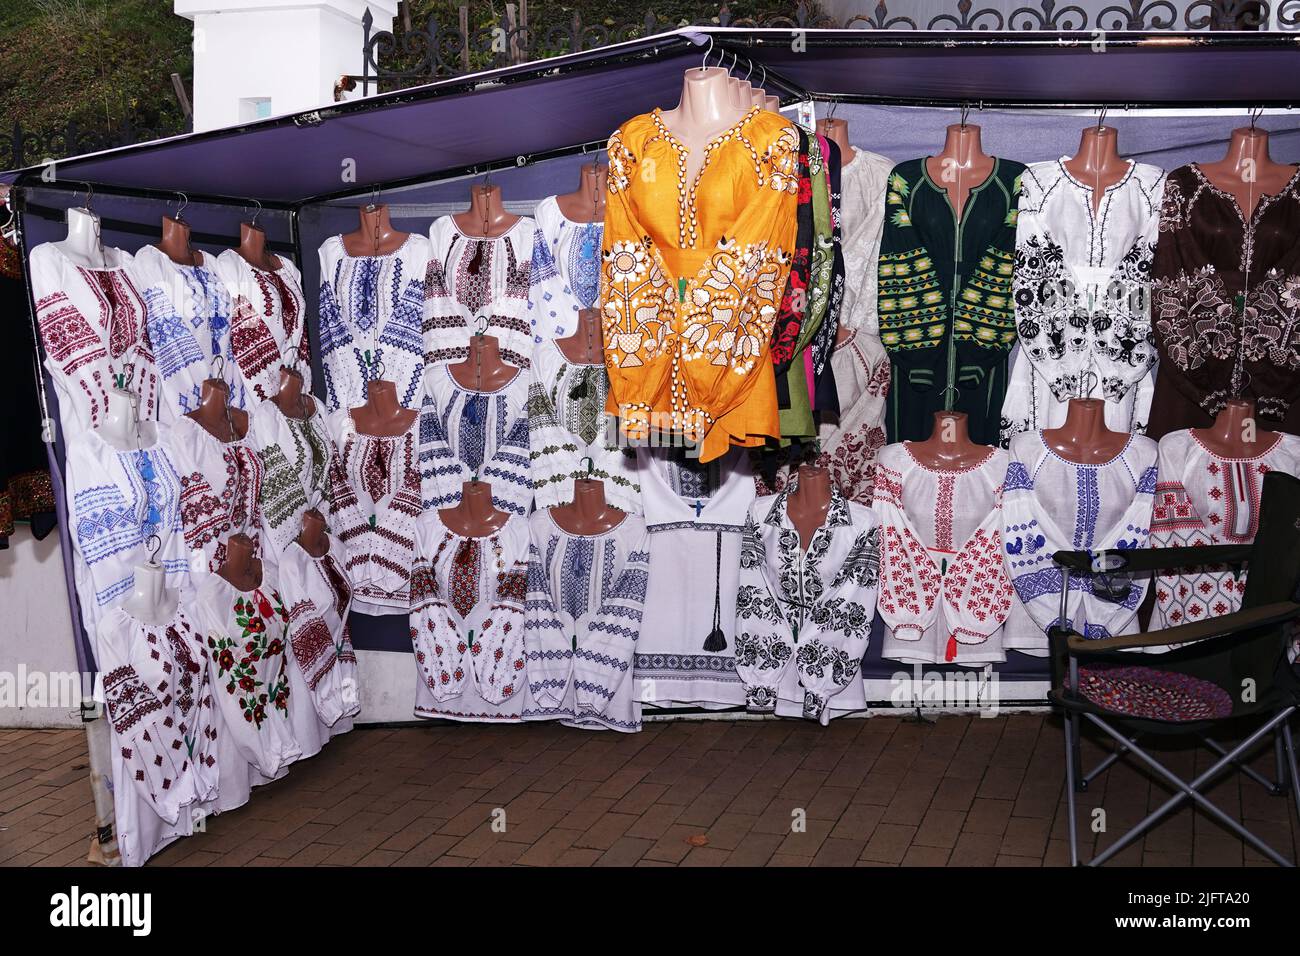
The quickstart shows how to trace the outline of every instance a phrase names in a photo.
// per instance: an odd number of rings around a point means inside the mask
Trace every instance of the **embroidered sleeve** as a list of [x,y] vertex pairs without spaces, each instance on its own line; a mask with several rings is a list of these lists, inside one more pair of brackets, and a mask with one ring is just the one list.
[[526,517],[530,511],[533,499],[533,491],[530,472],[529,422],[525,411],[510,422],[505,433],[498,438],[496,449],[491,458],[483,463],[482,478],[491,484],[494,505],[501,510]]
[[1002,542],[1001,487],[994,492],[996,505],[967,540],[949,568],[943,580],[944,617],[950,628],[945,650],[945,662],[952,662],[960,656],[959,644],[981,644],[1004,623],[1009,614],[1014,594],[1002,560]]
[[636,643],[639,636],[648,582],[649,564],[648,541],[644,536],[617,569],[619,559],[613,541],[606,541],[598,606],[586,623],[586,633],[573,652],[574,695],[577,709],[588,713],[605,714],[609,704],[625,681],[630,679]]
[[[865,330],[872,335],[879,335],[879,319],[877,309],[879,275],[877,265],[879,261],[885,209],[884,198],[889,170],[887,166],[881,171],[875,163],[865,169],[872,185],[867,194],[865,206],[852,210],[846,209],[845,242],[845,268],[846,306],[841,315],[841,324],[855,331],[865,326]],[[853,223],[847,219],[847,213],[859,217],[859,222]],[[866,161],[866,156],[861,156],[860,161]]]
[[795,354],[808,303],[814,234],[814,218],[812,202],[812,183],[810,167],[810,138],[800,129],[796,171],[798,179],[798,199],[796,209],[796,236],[786,285],[773,326],[771,356],[777,375],[784,374]]
[[981,382],[987,370],[1006,362],[1006,354],[1016,340],[1017,333],[1012,295],[1012,279],[1014,271],[1019,202],[1022,177],[1017,175],[1006,197],[1006,205],[997,207],[1003,216],[990,243],[978,256],[975,266],[957,296],[953,313],[953,337],[958,353],[957,383],[960,387]]
[[546,541],[547,553],[543,554],[535,541],[530,546],[525,631],[525,648],[529,688],[536,702],[544,708],[555,709],[562,705],[573,661],[573,651],[577,635],[566,634],[549,588],[548,562],[552,559],[555,538]]
[[352,335],[343,317],[333,284],[335,262],[329,253],[328,243],[320,248],[319,327],[321,358],[325,384],[325,406],[330,411],[336,411],[342,406],[345,396],[352,394],[355,389],[349,384],[351,361],[347,351],[352,342]]
[[875,468],[872,508],[881,519],[882,541],[881,576],[877,606],[880,614],[898,640],[919,641],[934,621],[942,583],[942,575],[903,509],[903,474],[878,461]]
[[365,544],[370,528],[369,522],[361,513],[357,494],[349,479],[345,456],[356,453],[356,438],[351,435],[343,435],[337,452],[331,456],[327,471],[327,484],[326,501],[328,505],[329,527],[343,544],[347,553],[346,568],[349,577],[356,583],[369,580],[370,566],[370,554]]
[[486,618],[481,623],[478,635],[471,639],[470,652],[477,690],[486,702],[499,705],[522,688],[525,677],[525,607],[528,585],[528,562],[520,558],[512,566],[496,571],[495,593]]
[[307,508],[307,501],[302,483],[304,478],[291,464],[277,441],[273,441],[258,450],[264,472],[260,502],[272,548],[279,554],[296,538],[299,529],[294,526],[294,519]]
[[767,559],[765,544],[752,509],[747,518],[742,540],[736,614],[735,656],[737,673],[745,685],[747,708],[756,711],[771,711],[775,709],[780,681],[794,654],[793,635],[762,570]]
[[433,559],[420,556],[415,560],[411,580],[411,609],[409,615],[410,636],[421,678],[437,701],[454,699],[460,692],[468,673],[465,657],[468,651],[468,640],[460,633],[438,584]]
[[946,307],[948,291],[941,288],[935,264],[912,221],[913,184],[905,177],[906,167],[899,166],[890,173],[884,203],[884,216],[879,253],[877,309],[881,343],[888,353],[896,353],[933,347],[946,333]]
[[556,250],[548,240],[539,225],[534,234],[532,258],[529,274],[528,310],[534,341],[565,335],[571,331],[579,307],[562,274],[556,259]]
[[[85,442],[74,441],[69,448],[68,459],[69,522],[76,547],[86,562],[96,610],[118,603],[129,591],[133,580],[132,562],[142,541],[141,516],[134,512],[105,462],[90,454]],[[82,593],[83,604],[89,595]]]

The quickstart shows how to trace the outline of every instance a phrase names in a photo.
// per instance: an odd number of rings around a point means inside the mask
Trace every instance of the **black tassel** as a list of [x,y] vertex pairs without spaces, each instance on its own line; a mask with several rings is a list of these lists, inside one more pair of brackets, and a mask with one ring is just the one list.
[[727,645],[725,635],[721,628],[720,597],[720,581],[722,549],[722,532],[717,530],[716,535],[715,566],[715,605],[713,615],[713,628],[705,639],[703,649],[708,652],[719,652],[726,649]]
[[480,273],[484,256],[486,243],[480,241],[476,243],[476,248],[473,256],[467,266],[467,272],[471,275],[477,276]]
[[714,628],[710,633],[704,642],[703,649],[709,652],[719,652],[725,650],[727,645],[724,633],[720,628]]

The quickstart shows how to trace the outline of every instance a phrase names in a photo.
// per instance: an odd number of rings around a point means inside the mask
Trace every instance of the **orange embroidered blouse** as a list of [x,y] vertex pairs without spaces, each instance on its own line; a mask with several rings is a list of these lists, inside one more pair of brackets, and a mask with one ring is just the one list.
[[611,383],[606,411],[618,415],[628,436],[643,439],[651,428],[675,432],[702,443],[701,460],[713,460],[734,444],[753,446],[780,435],[774,376],[768,353],[771,329],[787,281],[796,228],[798,135],[793,124],[782,116],[754,108],[732,127],[711,139],[693,184],[686,181],[687,148],[669,131],[658,110],[629,119],[609,140],[608,192],[603,243],[602,308],[606,363]]

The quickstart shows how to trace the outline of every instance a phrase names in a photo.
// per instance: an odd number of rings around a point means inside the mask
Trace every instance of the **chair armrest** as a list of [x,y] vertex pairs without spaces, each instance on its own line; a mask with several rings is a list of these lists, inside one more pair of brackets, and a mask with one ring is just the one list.
[[[1108,558],[1120,558],[1123,564],[1107,569],[1113,573],[1126,573],[1157,571],[1210,564],[1240,564],[1250,560],[1253,545],[1215,545],[1167,548],[1115,549],[1106,551]],[[1077,573],[1091,574],[1094,552],[1084,551],[1058,551],[1052,556],[1056,565]]]
[[1090,640],[1074,633],[1068,637],[1068,648],[1071,654],[1082,655],[1111,652],[1124,649],[1187,643],[1278,624],[1300,617],[1300,602],[1278,602],[1217,617],[1146,633]]

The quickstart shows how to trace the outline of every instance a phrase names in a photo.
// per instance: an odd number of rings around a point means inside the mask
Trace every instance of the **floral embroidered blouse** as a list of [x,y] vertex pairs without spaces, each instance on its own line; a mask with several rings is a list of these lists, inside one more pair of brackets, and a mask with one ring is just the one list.
[[299,270],[286,256],[279,256],[280,268],[268,270],[252,266],[236,250],[228,249],[217,257],[216,270],[225,284],[232,301],[231,346],[236,364],[253,401],[269,398],[278,391],[280,368],[286,364],[295,365],[304,377],[304,390],[311,390],[311,362],[309,342],[306,333],[306,308]]
[[536,224],[529,280],[530,284],[528,315],[534,341],[538,343],[571,335],[576,331],[578,312],[597,307],[601,274],[601,250],[604,228],[603,222],[575,222],[564,216],[554,195],[542,200],[533,211]]
[[609,140],[608,198],[603,246],[602,306],[610,390],[608,408],[632,434],[643,434],[664,415],[671,429],[702,441],[702,461],[716,459],[733,443],[754,446],[780,434],[769,348],[773,325],[785,286],[796,229],[798,134],[786,118],[754,108],[733,126],[714,137],[704,149],[705,157],[694,182],[686,182],[687,148],[669,131],[658,110],[629,119]]
[[1165,187],[1153,268],[1154,286],[1153,316],[1160,361],[1148,433],[1157,438],[1184,427],[1207,427],[1229,398],[1254,398],[1262,425],[1300,432],[1300,409],[1295,408],[1300,392],[1300,242],[1300,168],[1279,194],[1262,196],[1248,220],[1232,196],[1212,185],[1195,163],[1171,171]]

